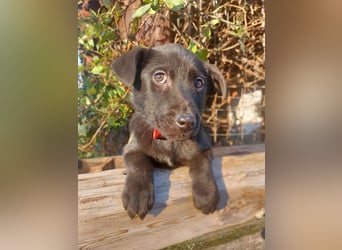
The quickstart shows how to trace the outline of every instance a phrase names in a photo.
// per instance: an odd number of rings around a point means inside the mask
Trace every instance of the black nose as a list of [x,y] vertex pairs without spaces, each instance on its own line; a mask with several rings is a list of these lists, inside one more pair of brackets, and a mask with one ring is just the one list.
[[196,123],[195,117],[187,114],[181,114],[177,117],[176,121],[176,125],[181,128],[186,128],[188,129],[194,126]]

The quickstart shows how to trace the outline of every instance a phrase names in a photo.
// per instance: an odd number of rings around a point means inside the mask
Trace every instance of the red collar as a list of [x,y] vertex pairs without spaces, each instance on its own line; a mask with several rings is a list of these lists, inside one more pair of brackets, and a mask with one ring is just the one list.
[[163,136],[162,135],[158,129],[154,128],[153,131],[153,138],[154,140],[159,139],[167,139]]

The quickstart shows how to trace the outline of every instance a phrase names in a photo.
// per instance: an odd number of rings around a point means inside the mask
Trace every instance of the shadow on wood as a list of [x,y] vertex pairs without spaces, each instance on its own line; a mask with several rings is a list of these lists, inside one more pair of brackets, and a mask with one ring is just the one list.
[[225,183],[223,178],[222,169],[222,157],[215,157],[213,161],[213,168],[214,174],[218,187],[220,195],[220,199],[219,203],[217,207],[217,210],[220,210],[226,207],[229,199],[228,191]]

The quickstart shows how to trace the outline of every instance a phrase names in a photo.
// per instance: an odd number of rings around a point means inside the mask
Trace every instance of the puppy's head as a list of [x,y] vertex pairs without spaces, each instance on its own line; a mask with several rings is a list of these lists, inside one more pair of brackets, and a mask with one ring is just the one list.
[[224,97],[226,94],[226,84],[224,78],[215,65],[203,62],[195,55],[180,45],[173,44],[169,44],[150,48],[152,49],[140,48],[135,48],[129,52],[121,56],[113,65],[113,69],[116,74],[125,85],[131,88],[133,94],[131,100],[134,106],[135,112],[139,116],[154,129],[156,138],[161,137],[171,140],[183,140],[197,135],[200,128],[200,116],[203,110],[205,102],[205,96],[208,88],[212,86],[217,89],[220,88]]

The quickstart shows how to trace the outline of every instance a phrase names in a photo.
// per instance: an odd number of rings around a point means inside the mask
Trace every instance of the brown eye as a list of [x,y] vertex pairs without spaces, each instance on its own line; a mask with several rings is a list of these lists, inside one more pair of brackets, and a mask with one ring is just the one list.
[[167,82],[167,76],[165,72],[161,71],[157,71],[153,76],[154,79],[157,83],[164,84]]
[[202,78],[196,78],[195,83],[194,81],[194,86],[198,89],[199,89],[203,88],[204,84],[204,82]]

